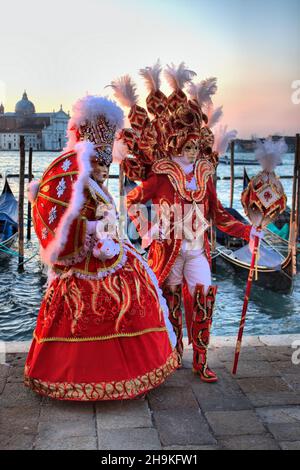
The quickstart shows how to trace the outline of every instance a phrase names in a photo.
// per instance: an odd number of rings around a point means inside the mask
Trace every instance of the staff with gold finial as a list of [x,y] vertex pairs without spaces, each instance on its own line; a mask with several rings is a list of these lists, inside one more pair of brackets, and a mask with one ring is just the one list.
[[257,265],[259,257],[259,246],[260,240],[263,236],[262,229],[275,220],[286,208],[286,203],[287,199],[282,185],[278,177],[274,171],[275,167],[280,163],[282,155],[287,152],[287,146],[283,138],[273,142],[272,138],[268,138],[263,142],[259,140],[257,143],[256,154],[256,158],[260,162],[262,169],[256,176],[252,177],[246,189],[242,192],[241,201],[246,214],[256,229],[255,237],[250,241],[249,246],[252,253],[251,263],[246,288],[236,347],[232,373],[236,375],[244,328],[249,298],[251,290],[254,272],[257,274]]

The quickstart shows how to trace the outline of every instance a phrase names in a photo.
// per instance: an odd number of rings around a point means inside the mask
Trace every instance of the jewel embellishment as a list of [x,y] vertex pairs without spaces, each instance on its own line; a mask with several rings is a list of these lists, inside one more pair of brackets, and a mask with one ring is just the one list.
[[58,197],[60,198],[63,194],[66,188],[66,183],[64,178],[62,178],[59,182],[59,183],[56,188],[57,194]]
[[65,171],[67,171],[71,165],[71,161],[68,159],[67,159],[63,162],[62,166],[62,169]]
[[49,214],[48,220],[49,224],[52,224],[55,220],[57,217],[57,211],[56,206],[53,206],[50,211]]

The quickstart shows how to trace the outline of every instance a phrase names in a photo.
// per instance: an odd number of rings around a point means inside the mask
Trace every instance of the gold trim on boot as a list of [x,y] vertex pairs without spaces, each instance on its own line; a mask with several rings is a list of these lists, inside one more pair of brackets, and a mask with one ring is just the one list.
[[206,293],[204,285],[198,283],[195,288],[193,312],[191,329],[191,333],[193,349],[193,372],[200,376],[201,380],[208,382],[215,382],[218,380],[216,375],[209,367],[207,363],[207,354],[210,337],[210,332],[212,323],[212,319],[215,303],[217,290],[218,286],[214,285],[210,285]]
[[179,356],[180,364],[181,365],[182,358],[183,354],[183,339],[182,316],[181,304],[182,298],[182,285],[171,286],[165,285],[163,288],[163,294],[167,302],[169,310],[169,319],[172,325],[177,339],[176,348]]

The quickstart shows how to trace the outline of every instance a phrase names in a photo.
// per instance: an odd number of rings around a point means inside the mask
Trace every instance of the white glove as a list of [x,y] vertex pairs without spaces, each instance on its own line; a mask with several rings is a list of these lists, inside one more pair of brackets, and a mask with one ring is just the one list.
[[265,233],[263,230],[259,230],[255,227],[253,225],[250,232],[249,247],[249,248],[252,254],[254,250],[255,239],[256,235],[259,239],[259,240],[263,239]]
[[120,253],[120,244],[111,239],[104,239],[106,240],[98,241],[94,247],[93,252],[93,256],[103,261],[108,260],[106,259],[111,259]]

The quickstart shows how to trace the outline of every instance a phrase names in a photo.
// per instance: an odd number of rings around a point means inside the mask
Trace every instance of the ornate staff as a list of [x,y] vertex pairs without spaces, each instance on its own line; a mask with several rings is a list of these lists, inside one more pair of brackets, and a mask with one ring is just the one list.
[[281,157],[287,150],[287,146],[283,138],[275,142],[270,137],[263,142],[257,141],[256,157],[262,167],[261,171],[249,181],[247,188],[242,192],[241,199],[245,212],[252,224],[257,230],[254,239],[254,245],[251,239],[249,245],[252,252],[252,258],[246,288],[239,330],[236,345],[234,361],[232,373],[236,375],[244,328],[248,304],[252,285],[254,271],[257,270],[257,264],[259,256],[259,247],[260,239],[259,232],[271,222],[272,222],[285,210],[287,199],[282,185],[278,177],[274,171],[275,167],[281,162]]

